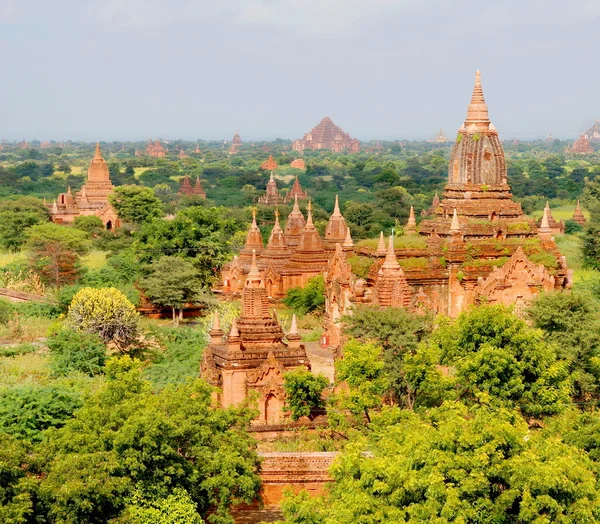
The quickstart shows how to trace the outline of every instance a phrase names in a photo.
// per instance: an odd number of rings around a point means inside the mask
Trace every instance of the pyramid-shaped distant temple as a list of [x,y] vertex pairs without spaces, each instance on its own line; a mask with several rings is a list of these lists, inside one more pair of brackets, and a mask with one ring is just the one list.
[[109,203],[108,196],[112,193],[113,187],[110,178],[108,166],[103,157],[99,143],[97,143],[94,156],[91,160],[86,182],[74,196],[69,187],[66,193],[60,194],[57,199],[49,207],[52,221],[56,223],[72,223],[77,216],[86,215],[94,215],[100,217],[107,229],[112,229],[119,226],[119,222],[116,212]]
[[600,119],[596,119],[596,120],[592,127],[588,129],[585,133],[585,137],[590,143],[595,144],[600,144]]
[[360,151],[360,142],[356,139],[351,138],[349,134],[333,123],[329,117],[325,117],[318,125],[300,139],[293,142],[292,150],[301,152],[307,149],[313,150],[328,149],[334,152],[338,153],[346,151],[355,153]]

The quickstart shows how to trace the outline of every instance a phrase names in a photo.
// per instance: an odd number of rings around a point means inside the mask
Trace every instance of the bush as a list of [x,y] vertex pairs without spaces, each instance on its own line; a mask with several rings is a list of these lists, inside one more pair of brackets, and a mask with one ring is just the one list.
[[565,234],[575,234],[580,232],[583,231],[583,226],[580,224],[572,220],[566,220],[565,223]]
[[51,427],[62,427],[65,421],[71,417],[75,410],[81,406],[78,394],[69,389],[52,386],[44,386],[24,385],[0,391],[0,430],[26,440],[40,440],[40,433]]
[[48,339],[47,343],[50,350],[50,366],[54,374],[60,376],[66,376],[74,371],[83,373],[92,376],[102,373],[103,371],[106,359],[106,347],[98,335],[92,334],[80,333],[67,329],[63,329]]
[[304,369],[297,369],[284,374],[285,381],[284,386],[286,394],[286,405],[291,411],[291,416],[292,420],[297,420],[305,416],[310,416],[312,411],[316,409],[322,409],[324,405],[323,392],[329,383],[327,378],[322,375],[315,375]]
[[151,364],[145,371],[144,375],[158,390],[169,384],[182,383],[189,379],[197,377],[203,348],[206,344],[206,336],[205,332],[189,328],[178,329],[174,328],[155,328],[151,331],[159,343],[164,349],[157,352],[152,360]]
[[297,287],[289,290],[286,296],[283,300],[284,304],[301,314],[316,312],[322,313],[324,311],[325,299],[325,288],[323,276],[318,276],[310,279],[304,288]]
[[66,322],[67,326],[76,331],[99,335],[105,343],[114,342],[121,351],[130,345],[137,339],[139,316],[135,308],[120,291],[114,288],[103,288],[99,289],[83,288],[75,295],[67,313]]
[[14,305],[9,301],[4,299],[0,299],[0,325],[4,325],[9,321],[13,314],[14,310]]

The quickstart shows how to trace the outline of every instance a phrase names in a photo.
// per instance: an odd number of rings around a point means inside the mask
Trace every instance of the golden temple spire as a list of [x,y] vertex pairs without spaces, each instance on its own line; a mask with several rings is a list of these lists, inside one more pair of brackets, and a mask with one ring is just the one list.
[[477,70],[475,80],[471,101],[468,107],[467,116],[465,123],[465,128],[468,128],[471,124],[479,127],[488,128],[490,123],[487,106],[484,98],[481,80],[481,74],[479,70]]

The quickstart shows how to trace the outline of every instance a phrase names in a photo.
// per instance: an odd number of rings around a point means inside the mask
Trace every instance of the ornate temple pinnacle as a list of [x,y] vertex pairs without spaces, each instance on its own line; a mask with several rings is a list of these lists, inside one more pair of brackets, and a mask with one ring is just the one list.
[[383,231],[381,231],[379,240],[376,252],[379,255],[385,255],[386,253],[386,248],[385,244]]
[[101,150],[99,141],[97,142],[95,150],[94,158],[102,158]]
[[458,210],[454,209],[450,230],[451,233],[460,233],[461,231],[458,219],[457,211]]
[[332,218],[333,216],[337,217],[342,216],[341,213],[339,206],[339,199],[337,194],[336,193],[334,209],[332,214]]
[[479,70],[477,70],[475,80],[471,101],[469,105],[465,122],[465,127],[468,131],[469,126],[474,125],[479,127],[488,128],[490,123],[488,109],[484,97],[481,81],[481,75]]

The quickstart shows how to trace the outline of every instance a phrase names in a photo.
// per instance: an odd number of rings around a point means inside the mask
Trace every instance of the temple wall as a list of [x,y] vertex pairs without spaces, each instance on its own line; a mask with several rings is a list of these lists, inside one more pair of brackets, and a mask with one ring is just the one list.
[[324,493],[326,486],[333,480],[329,473],[329,469],[338,453],[332,452],[316,452],[312,453],[288,452],[260,453],[262,461],[260,476],[263,483],[262,495],[265,506],[274,506],[279,505],[283,498],[284,491],[291,488],[295,491],[306,490],[312,495],[319,495]]
[[236,406],[240,405],[246,397],[246,376],[247,374],[245,370],[222,370],[222,403],[223,407]]

